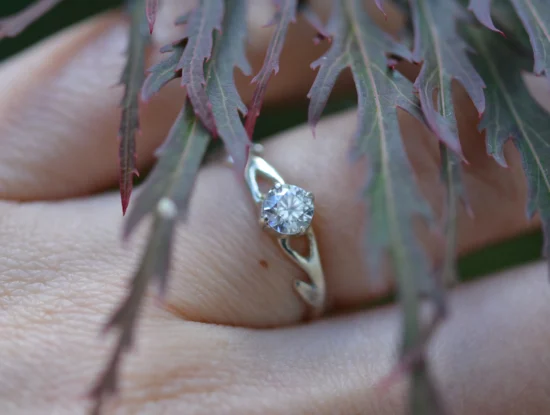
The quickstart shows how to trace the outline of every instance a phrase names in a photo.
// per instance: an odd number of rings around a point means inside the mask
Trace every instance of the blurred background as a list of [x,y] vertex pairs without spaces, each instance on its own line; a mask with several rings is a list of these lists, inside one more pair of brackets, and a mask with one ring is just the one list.
[[[0,41],[0,63],[4,60],[53,33],[99,12],[123,6],[124,0],[65,0],[46,15],[33,24],[17,37]],[[538,259],[541,255],[543,238],[541,231],[529,233],[465,256],[459,260],[459,272],[461,280],[468,280],[509,267]],[[287,105],[283,108],[264,108],[256,128],[257,139],[261,139],[283,130],[305,122],[307,114],[307,108],[303,102],[294,106]],[[11,15],[31,4],[34,0],[22,0],[12,1],[2,0],[0,4],[0,17]],[[332,100],[327,108],[327,113],[335,112],[355,105],[355,97],[340,97],[336,100]]]

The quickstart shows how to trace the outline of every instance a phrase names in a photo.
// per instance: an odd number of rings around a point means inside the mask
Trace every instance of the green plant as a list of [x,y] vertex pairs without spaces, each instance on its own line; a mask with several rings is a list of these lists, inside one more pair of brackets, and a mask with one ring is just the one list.
[[[135,142],[140,94],[146,101],[166,83],[178,79],[187,88],[188,98],[161,151],[158,164],[149,176],[139,197],[132,203],[125,226],[126,238],[147,214],[155,216],[150,238],[129,294],[106,326],[119,329],[119,342],[104,375],[92,392],[98,404],[115,390],[118,362],[129,345],[147,283],[155,277],[163,292],[168,278],[172,235],[177,219],[184,218],[195,176],[214,136],[220,138],[236,162],[236,170],[242,170],[268,81],[277,68],[287,29],[299,12],[308,17],[319,32],[318,40],[330,39],[330,50],[314,66],[319,67],[317,78],[310,91],[309,119],[313,125],[319,120],[337,77],[346,66],[351,68],[359,96],[358,127],[352,150],[353,156],[369,158],[364,195],[370,209],[366,254],[374,276],[380,272],[380,260],[387,251],[392,260],[403,311],[402,357],[395,374],[410,373],[412,381],[411,406],[412,413],[442,412],[423,352],[428,339],[446,313],[442,281],[453,280],[457,205],[465,197],[459,171],[463,156],[457,132],[451,89],[453,78],[463,85],[482,117],[480,128],[486,130],[487,150],[502,166],[506,164],[501,147],[511,137],[522,155],[531,190],[528,213],[540,212],[546,233],[550,224],[549,178],[547,170],[547,134],[550,118],[529,95],[520,73],[531,70],[545,77],[550,64],[544,51],[549,48],[550,11],[543,8],[543,0],[501,0],[493,9],[496,27],[490,18],[490,1],[471,1],[469,7],[482,23],[494,32],[502,29],[508,39],[476,25],[467,11],[467,5],[455,0],[416,0],[396,2],[409,18],[409,28],[403,35],[404,43],[397,43],[373,23],[360,0],[334,1],[330,20],[325,29],[304,1],[278,0],[274,34],[262,69],[254,79],[258,86],[247,113],[233,82],[233,67],[250,72],[244,53],[246,2],[239,0],[202,0],[190,14],[178,19],[178,24],[186,24],[186,36],[163,49],[171,56],[153,68],[145,80],[145,53],[158,5],[158,1],[133,0],[127,5],[132,22],[127,64],[121,82],[126,86],[120,130],[120,184],[123,213],[129,203],[135,169]],[[417,241],[412,222],[418,216],[434,222],[431,210],[418,191],[401,140],[396,107],[402,108],[429,126],[441,142],[442,179],[447,185],[445,232],[447,241],[445,262],[434,270]],[[0,29],[5,35],[14,35],[47,9],[61,1],[43,0],[16,17],[1,22]],[[423,64],[414,85],[394,69],[401,60]],[[431,321],[421,321],[419,308],[426,299],[435,307]],[[175,202],[177,215],[161,207],[165,198]],[[414,36],[412,52],[405,42]],[[244,126],[239,113],[246,116]]]

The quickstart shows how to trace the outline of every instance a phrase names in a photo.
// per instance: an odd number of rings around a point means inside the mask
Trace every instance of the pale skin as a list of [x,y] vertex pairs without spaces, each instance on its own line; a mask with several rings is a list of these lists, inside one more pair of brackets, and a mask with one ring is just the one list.
[[[106,413],[173,414],[401,414],[406,383],[400,382],[383,395],[374,386],[393,366],[401,316],[396,305],[365,310],[365,306],[393,288],[387,283],[380,292],[373,289],[360,255],[364,210],[358,199],[364,165],[350,165],[346,156],[355,123],[354,110],[326,118],[318,127],[316,140],[306,125],[267,140],[265,156],[287,180],[315,192],[317,208],[314,224],[325,269],[332,316],[310,324],[302,324],[303,304],[292,291],[292,279],[304,276],[258,226],[249,193],[226,166],[213,161],[200,171],[187,223],[178,228],[172,275],[165,304],[156,301],[152,288],[137,333],[136,347],[124,362],[120,396],[106,408]],[[122,62],[127,29],[119,13],[98,16],[54,37],[0,66],[0,217],[0,407],[5,414],[84,414],[89,402],[82,398],[104,365],[112,346],[112,337],[101,339],[97,335],[107,316],[122,299],[147,237],[147,226],[141,226],[125,248],[120,241],[122,218],[118,192],[108,190],[117,184],[116,135],[120,89],[108,87],[116,83]],[[454,288],[450,294],[451,314],[430,345],[429,355],[444,398],[452,414],[541,414],[550,408],[550,366],[548,361],[550,294],[545,264],[541,261]],[[538,227],[538,221],[529,222],[524,215],[526,189],[518,155],[508,147],[509,170],[502,169],[483,153],[483,137],[474,130],[477,115],[461,90],[456,94],[462,144],[470,164],[466,169],[466,184],[475,219],[460,211],[458,251],[464,253]],[[307,66],[322,50],[309,46],[298,51],[298,43],[309,44],[313,32],[300,21],[293,29],[268,102],[273,104],[298,97],[303,100],[314,74]],[[401,127],[420,187],[439,213],[443,191],[438,181],[436,141],[416,121],[404,116]],[[138,159],[141,170],[153,163],[153,151],[162,141],[185,95],[174,83],[143,109],[143,132],[138,139]],[[267,19],[259,7],[249,55],[257,71],[267,37],[259,26]],[[433,258],[440,257],[436,236],[421,233]],[[251,90],[243,88],[245,99]]]

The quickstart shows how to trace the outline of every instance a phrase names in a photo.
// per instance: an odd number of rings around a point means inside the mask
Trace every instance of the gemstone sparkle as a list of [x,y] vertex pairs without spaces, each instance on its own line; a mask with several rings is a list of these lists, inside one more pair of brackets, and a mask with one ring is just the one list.
[[313,195],[300,187],[292,185],[284,184],[272,187],[267,193],[261,205],[261,217],[266,225],[278,233],[284,235],[293,235],[302,234],[310,227],[314,212],[314,206]]

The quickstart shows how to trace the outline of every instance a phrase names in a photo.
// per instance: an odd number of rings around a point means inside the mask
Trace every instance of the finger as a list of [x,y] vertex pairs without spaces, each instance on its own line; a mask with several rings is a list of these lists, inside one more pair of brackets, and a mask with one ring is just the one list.
[[[108,408],[125,412],[216,414],[253,414],[261,412],[272,414],[344,414],[367,413],[377,415],[402,413],[405,402],[405,384],[400,382],[383,395],[376,386],[394,365],[400,314],[396,306],[325,320],[304,326],[273,330],[256,330],[217,326],[181,321],[151,309],[140,326],[136,346],[124,367],[119,398]],[[545,316],[550,312],[550,300],[545,264],[539,263],[460,287],[451,296],[452,315],[437,334],[429,350],[434,376],[450,413],[496,415],[544,413],[550,402],[547,391],[550,386],[544,358],[550,335]],[[59,299],[59,289],[55,296],[38,304],[38,314],[32,324],[18,328],[12,324],[0,341],[0,351],[11,358],[0,360],[0,400],[6,408],[18,408],[20,414],[42,413],[44,406],[61,415],[83,413],[87,403],[81,398],[104,363],[109,347],[95,337],[98,313],[104,308],[95,291],[78,290],[70,313]],[[19,313],[17,324],[29,319],[29,314]],[[49,314],[42,313],[44,303],[50,303]]]
[[[124,63],[128,26],[121,13],[107,13],[70,28],[26,51],[0,67],[0,146],[0,197],[4,199],[29,200],[62,198],[92,193],[116,185],[118,176],[117,132],[120,119],[119,103],[124,89],[117,86]],[[322,53],[323,46],[312,47],[313,30],[301,18],[289,31],[287,44],[281,60],[281,72],[273,78],[266,96],[266,103],[299,97],[304,100],[314,75],[308,64]],[[184,91],[176,81],[163,88],[162,92],[141,108],[141,133],[137,139],[138,168],[143,169],[153,161],[153,152],[164,139],[184,100]],[[274,11],[271,0],[251,1],[249,19],[249,58],[255,73],[261,65],[271,30],[263,27]],[[156,26],[149,64],[161,59],[158,48],[181,37],[181,29],[173,26],[174,17],[183,13],[187,3],[170,1],[163,3]],[[250,85],[250,78],[238,76],[237,82],[245,100],[249,100],[254,87]]]
[[[294,323],[302,320],[304,305],[292,290],[294,279],[306,280],[301,270],[285,256],[274,240],[260,229],[251,197],[244,185],[229,174],[228,166],[212,163],[200,171],[193,195],[187,223],[178,227],[169,292],[167,300],[172,311],[190,320],[245,326],[262,327]],[[316,212],[313,223],[325,272],[330,307],[336,309],[360,306],[391,291],[389,282],[379,291],[371,285],[363,248],[364,233],[369,230],[364,209],[359,200],[359,190],[364,184],[364,166],[349,164],[349,144],[355,128],[356,116],[354,111],[325,119],[318,127],[318,138],[314,140],[306,125],[267,141],[265,157],[287,181],[315,193]],[[58,249],[67,250],[61,262],[56,265],[58,272],[70,274],[75,263],[91,275],[117,281],[127,281],[136,268],[147,236],[147,224],[140,227],[126,250],[122,248],[119,236],[122,223],[116,194],[105,197],[54,204],[30,204],[11,209],[14,224],[2,226],[7,241],[21,241],[21,235],[36,235],[31,246],[40,258],[42,249],[51,250],[50,235],[57,235]],[[475,215],[472,220],[460,209],[458,221],[458,252],[462,253],[474,247],[524,231],[531,226],[524,214],[526,191],[524,181],[518,179],[521,163],[517,154],[510,149],[509,168],[504,170],[488,157],[471,158],[470,167],[465,173],[466,186]],[[436,205],[444,195],[438,171],[437,143],[416,120],[403,115],[402,123],[421,187]],[[432,260],[441,255],[441,243],[430,243],[427,248]],[[27,251],[10,242],[6,247],[8,257]],[[421,239],[432,242],[431,235],[422,228]],[[6,234],[6,229],[14,229],[13,235]]]
[[[405,385],[401,383],[384,396],[375,386],[393,366],[401,317],[398,308],[392,308],[329,320],[312,325],[274,331],[236,331],[228,328],[215,333],[210,327],[190,328],[196,341],[204,344],[203,355],[197,355],[197,348],[191,348],[179,355],[179,359],[143,371],[128,369],[138,381],[127,386],[128,393],[122,402],[137,409],[140,404],[134,400],[150,391],[149,400],[156,400],[159,389],[150,381],[152,373],[173,373],[178,379],[169,381],[179,399],[172,400],[175,409],[184,408],[206,414],[220,407],[217,395],[231,397],[222,413],[253,413],[257,407],[269,408],[270,413],[353,414],[357,413],[390,414],[402,413],[406,402]],[[429,351],[435,377],[450,413],[496,415],[524,413],[529,414],[543,413],[550,403],[547,391],[550,386],[545,359],[550,334],[545,317],[550,310],[550,298],[545,263],[518,269],[459,289],[451,298],[451,317],[437,334]],[[161,346],[144,346],[142,354],[134,356],[132,362],[151,361],[160,354]],[[182,334],[182,339],[174,338],[166,347],[176,348],[191,334]],[[196,378],[192,373],[199,367],[203,369]],[[199,384],[204,385],[210,393],[204,394]],[[211,362],[226,362],[218,365]]]

